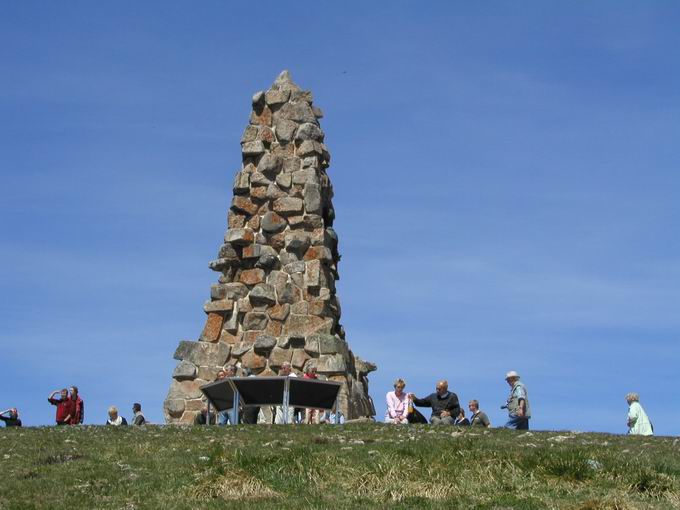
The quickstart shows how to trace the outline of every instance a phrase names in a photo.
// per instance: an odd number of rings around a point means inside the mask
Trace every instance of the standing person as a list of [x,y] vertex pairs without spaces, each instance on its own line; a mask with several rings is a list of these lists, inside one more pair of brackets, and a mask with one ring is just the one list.
[[465,416],[465,412],[463,408],[460,408],[459,415],[455,418],[454,423],[455,426],[463,426],[468,427],[470,426],[470,422]]
[[385,423],[398,424],[408,424],[408,411],[409,397],[404,391],[406,383],[403,379],[399,378],[393,382],[394,391],[387,392],[386,397],[387,410],[385,417]]
[[[242,415],[242,424],[257,424],[260,407],[258,406],[248,406],[244,408]],[[249,368],[243,368],[243,376],[246,377],[256,377]]]
[[[317,409],[308,409],[303,410],[305,411],[305,424],[320,424],[320,414],[324,411]],[[316,365],[310,363],[306,368],[302,378],[306,379],[317,380],[318,378]]]
[[21,427],[22,423],[19,417],[18,412],[16,408],[11,408],[4,411],[0,412],[0,420],[4,422],[6,427]]
[[[53,391],[48,398],[48,402],[56,407],[56,425],[69,425],[75,413],[75,406],[73,402],[69,397],[68,389],[65,389]],[[61,394],[59,399],[54,398],[57,393]]]
[[[292,370],[292,366],[290,362],[283,362],[280,368],[278,376],[291,377],[298,377]],[[274,424],[284,424],[283,406],[276,406],[275,417]],[[288,420],[293,422],[295,412],[293,407],[288,407]]]
[[642,407],[639,402],[639,394],[633,392],[627,394],[625,398],[629,406],[629,409],[627,417],[628,434],[633,435],[640,435],[649,436],[653,435],[653,426],[648,416]]
[[77,386],[70,386],[70,398],[74,405],[74,415],[72,416],[70,424],[75,425],[82,424],[84,420],[84,403],[82,399],[79,395],[78,388]]
[[479,426],[487,428],[491,427],[490,421],[487,415],[483,412],[479,410],[479,402],[474,399],[468,403],[468,408],[471,413],[470,424],[473,427]]
[[420,407],[432,407],[432,414],[430,420],[430,424],[437,425],[442,424],[453,425],[454,421],[454,417],[458,416],[460,409],[458,397],[455,393],[448,391],[448,383],[445,379],[437,382],[436,387],[436,392],[422,399],[417,398],[413,393],[410,394],[413,404]]
[[128,426],[127,420],[123,417],[119,415],[117,407],[111,406],[108,410],[108,415],[109,417],[106,422],[106,425],[117,426]]
[[132,407],[133,412],[133,416],[132,425],[135,426],[141,426],[146,424],[146,420],[144,414],[143,416],[141,404],[135,402]]
[[531,411],[528,398],[528,393],[526,388],[520,380],[519,374],[515,371],[511,371],[506,374],[505,378],[511,390],[505,405],[501,408],[507,408],[509,416],[508,422],[506,423],[505,428],[520,430],[529,430],[529,420],[531,417]]

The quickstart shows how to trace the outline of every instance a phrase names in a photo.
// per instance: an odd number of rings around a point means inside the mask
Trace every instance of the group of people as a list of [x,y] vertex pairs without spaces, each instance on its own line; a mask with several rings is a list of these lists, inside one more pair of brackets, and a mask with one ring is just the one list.
[[[420,399],[414,394],[405,392],[406,382],[400,378],[394,381],[394,390],[386,394],[387,409],[384,422],[394,424],[425,423],[429,421],[414,407],[428,407],[432,410],[429,423],[436,425],[446,425],[490,428],[491,423],[486,413],[480,410],[478,399],[468,401],[469,419],[466,415],[455,392],[449,391],[447,380],[441,380],[436,383],[435,392]],[[243,408],[238,421],[245,424],[268,423],[285,424],[285,414],[296,423],[315,424],[334,421],[336,417],[325,410],[288,408],[286,413],[282,406],[262,408],[249,406]],[[508,419],[503,427],[518,430],[528,430],[531,413],[527,389],[516,371],[509,371],[504,377],[511,390],[502,409],[507,409]],[[77,386],[51,392],[47,401],[56,407],[55,421],[58,426],[83,424],[84,418],[84,401],[79,395]],[[629,406],[627,418],[628,433],[634,435],[653,435],[653,424],[640,404],[638,393],[628,393],[625,398]],[[233,408],[216,413],[209,413],[207,406],[196,417],[194,424],[217,423],[221,425],[233,424],[235,415]],[[4,422],[6,427],[22,427],[17,408],[10,408],[0,412],[0,421]],[[116,406],[110,406],[106,425],[115,426],[129,425],[127,419],[120,415]],[[139,426],[147,423],[140,403],[134,403],[132,407],[132,425]],[[227,365],[217,373],[216,381],[237,375],[236,365]],[[279,371],[280,376],[297,377],[290,363],[284,362]],[[303,374],[303,378],[318,379],[315,365],[310,365]]]
[[[447,380],[441,380],[436,383],[435,392],[423,398],[419,398],[414,394],[405,392],[406,382],[400,378],[394,382],[394,390],[387,393],[386,398],[387,409],[384,422],[394,424],[427,423],[426,419],[414,407],[431,407],[430,423],[434,425],[449,425],[490,428],[491,424],[487,414],[480,410],[478,400],[474,399],[468,402],[469,420],[465,414],[465,410],[461,407],[457,394],[449,390]],[[527,391],[517,372],[511,371],[506,374],[506,381],[510,387],[510,393],[503,408],[508,409],[509,418],[504,427],[521,430],[529,429],[529,421],[531,414]]]

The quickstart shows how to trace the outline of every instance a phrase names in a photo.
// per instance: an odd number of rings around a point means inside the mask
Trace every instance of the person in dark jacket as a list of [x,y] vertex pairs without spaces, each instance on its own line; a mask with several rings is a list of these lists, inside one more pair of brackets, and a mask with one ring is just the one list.
[[448,382],[445,380],[437,381],[436,392],[424,398],[417,398],[414,394],[410,394],[414,405],[420,407],[431,407],[432,413],[430,423],[434,425],[443,424],[453,425],[455,417],[459,416],[460,410],[459,399],[455,393],[448,391]]
[[455,418],[454,423],[455,426],[464,426],[468,427],[470,426],[470,422],[469,421],[465,416],[465,412],[463,408],[460,408],[459,415]]
[[21,427],[22,423],[18,416],[18,412],[16,408],[10,408],[0,413],[0,420],[4,422],[6,427]]
[[105,425],[118,426],[126,426],[128,425],[127,421],[124,417],[119,415],[117,407],[111,406],[108,410],[109,420],[108,418]]

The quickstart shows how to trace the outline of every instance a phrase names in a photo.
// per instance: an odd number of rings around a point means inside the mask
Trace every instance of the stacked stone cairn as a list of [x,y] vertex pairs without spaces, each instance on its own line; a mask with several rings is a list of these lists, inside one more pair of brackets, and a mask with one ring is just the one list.
[[221,276],[211,288],[210,299],[203,307],[208,319],[198,341],[181,341],[174,355],[178,361],[164,406],[167,423],[191,423],[205,404],[199,388],[215,379],[218,371],[227,364],[237,365],[241,376],[247,368],[256,376],[275,376],[283,362],[290,362],[299,375],[310,364],[316,365],[318,374],[342,383],[338,406],[347,419],[373,416],[375,411],[368,393],[368,373],[376,369],[375,365],[354,356],[345,339],[345,332],[339,321],[341,312],[335,286],[338,275],[338,237],[332,227],[334,218],[332,186],[326,171],[331,160],[318,119],[324,115],[313,103],[311,92],[300,89],[284,70],[267,92],[257,92],[252,99],[253,110],[241,141],[243,165],[234,178],[233,199],[228,214],[228,228],[217,258],[208,265]]

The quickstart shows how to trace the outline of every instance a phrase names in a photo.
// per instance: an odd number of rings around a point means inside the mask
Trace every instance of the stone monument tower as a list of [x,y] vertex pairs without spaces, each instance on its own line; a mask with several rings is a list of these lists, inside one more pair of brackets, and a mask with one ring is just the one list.
[[375,410],[369,397],[367,375],[375,366],[356,357],[349,348],[340,320],[341,310],[335,287],[338,276],[338,237],[332,227],[335,214],[332,203],[333,189],[327,173],[330,157],[318,119],[324,115],[313,103],[311,92],[300,89],[284,70],[267,92],[257,92],[252,99],[253,110],[241,140],[242,168],[235,174],[231,206],[228,212],[228,228],[216,259],[210,262],[209,267],[219,273],[218,283],[211,286],[209,299],[203,307],[208,319],[198,341],[181,341],[174,355],[178,361],[164,406],[166,420],[170,423],[191,423],[204,405],[199,387],[214,380],[219,369],[226,364],[236,364],[241,375],[246,368],[256,375],[276,375],[282,363],[288,361],[299,374],[310,364],[315,364],[320,375],[343,383],[339,399],[341,411],[348,419],[375,415]]

